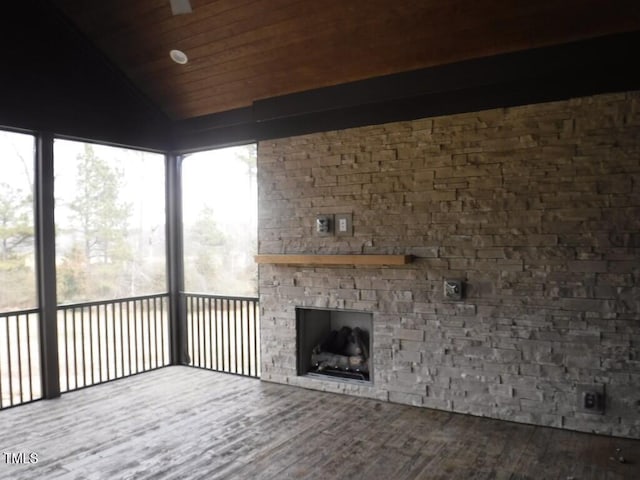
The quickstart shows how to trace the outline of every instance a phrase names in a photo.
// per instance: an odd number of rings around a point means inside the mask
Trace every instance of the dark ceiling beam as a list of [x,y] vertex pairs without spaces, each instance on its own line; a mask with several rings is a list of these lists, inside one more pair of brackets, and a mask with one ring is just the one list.
[[637,68],[637,53],[640,49],[640,32],[630,32],[560,45],[500,55],[472,60],[256,101],[252,107],[174,123],[174,149],[185,151],[339,129],[435,116],[544,102],[602,93],[640,89],[640,75]]

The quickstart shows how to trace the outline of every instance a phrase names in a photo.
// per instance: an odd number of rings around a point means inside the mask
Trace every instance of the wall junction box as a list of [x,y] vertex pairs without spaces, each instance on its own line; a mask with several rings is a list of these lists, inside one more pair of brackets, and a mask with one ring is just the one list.
[[461,300],[463,293],[463,284],[461,280],[451,279],[444,279],[443,290],[444,298],[448,300]]
[[577,386],[577,412],[583,413],[600,414],[604,414],[605,410],[605,392],[604,385],[600,384],[582,384]]

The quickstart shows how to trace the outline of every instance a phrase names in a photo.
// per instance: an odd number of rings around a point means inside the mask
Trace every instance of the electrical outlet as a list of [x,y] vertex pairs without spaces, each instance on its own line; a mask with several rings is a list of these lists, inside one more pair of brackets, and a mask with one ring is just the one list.
[[582,385],[577,385],[577,411],[583,413],[604,414],[605,408],[605,394],[604,385],[596,384],[584,384]]

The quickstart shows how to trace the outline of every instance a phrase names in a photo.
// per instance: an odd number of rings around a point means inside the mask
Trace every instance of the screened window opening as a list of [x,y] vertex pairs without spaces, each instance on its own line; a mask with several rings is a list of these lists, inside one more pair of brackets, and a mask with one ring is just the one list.
[[257,193],[256,144],[197,152],[184,157],[182,166],[183,222],[185,289],[189,292],[210,293],[222,295],[257,296],[257,270],[254,260],[257,249]]

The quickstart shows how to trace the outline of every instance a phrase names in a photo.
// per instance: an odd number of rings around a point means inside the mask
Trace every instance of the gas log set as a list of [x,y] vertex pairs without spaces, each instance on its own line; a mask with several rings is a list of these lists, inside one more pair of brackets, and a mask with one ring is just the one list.
[[352,328],[345,326],[338,330],[331,330],[324,340],[313,348],[311,356],[311,372],[342,378],[369,381],[369,332],[358,327]]

